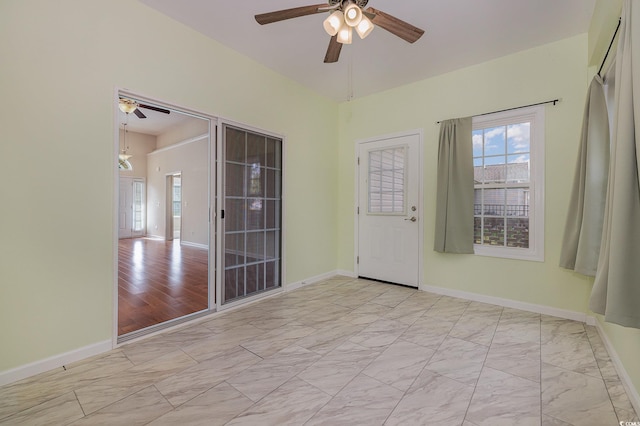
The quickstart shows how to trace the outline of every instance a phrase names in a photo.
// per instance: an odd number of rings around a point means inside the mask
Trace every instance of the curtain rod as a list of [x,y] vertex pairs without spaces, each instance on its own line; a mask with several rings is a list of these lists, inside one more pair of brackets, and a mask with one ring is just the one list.
[[[509,111],[519,109],[546,104],[553,103],[554,107],[558,102],[562,101],[562,98],[557,98],[555,99],[541,102],[515,107],[505,109],[479,114],[474,115],[474,117],[487,115],[497,113]],[[436,124],[440,124],[442,122],[437,120]]]
[[597,75],[601,77],[601,73],[609,54],[617,34],[621,25],[621,17],[620,17],[615,31],[611,39],[610,43],[603,59],[600,67],[598,71]]

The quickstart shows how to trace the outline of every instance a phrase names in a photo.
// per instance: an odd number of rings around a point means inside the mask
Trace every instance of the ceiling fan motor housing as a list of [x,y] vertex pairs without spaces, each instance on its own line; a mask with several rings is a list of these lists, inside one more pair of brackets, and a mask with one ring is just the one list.
[[339,4],[343,7],[350,2],[354,3],[355,4],[362,9],[366,6],[369,0],[328,0],[329,6],[335,6]]

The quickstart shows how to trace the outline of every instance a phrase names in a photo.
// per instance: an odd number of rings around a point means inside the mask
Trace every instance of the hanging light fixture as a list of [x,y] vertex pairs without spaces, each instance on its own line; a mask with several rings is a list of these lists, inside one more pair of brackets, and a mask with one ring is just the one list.
[[352,28],[345,23],[343,23],[343,24],[340,28],[337,34],[337,40],[339,43],[346,44],[351,44],[352,42]]
[[363,16],[362,11],[355,3],[350,1],[344,9],[344,20],[347,25],[351,27],[356,27],[360,22]]
[[119,155],[119,160],[124,161],[128,160],[133,156],[129,154],[128,153],[128,147],[126,143],[127,123],[123,123],[123,146],[122,151]]
[[360,6],[351,0],[340,1],[339,9],[334,12],[323,21],[323,26],[328,35],[333,36],[337,36],[337,42],[344,44],[352,44],[352,29],[354,28],[362,40],[370,34],[374,27],[373,23],[363,12]]
[[344,21],[343,13],[339,9],[333,13],[327,18],[325,20],[323,24],[324,28],[328,35],[335,36],[338,32]]
[[366,38],[373,30],[374,26],[370,19],[363,15],[361,20],[360,21],[356,26],[356,31],[360,37],[362,39]]
[[128,154],[128,146],[126,140],[127,129],[128,119],[129,114],[133,111],[138,107],[137,102],[125,99],[120,99],[119,104],[119,109],[125,113],[125,120],[123,124],[123,128],[122,149],[118,156],[119,164],[119,169],[126,170],[132,170],[132,165],[128,160],[133,156],[130,154]]

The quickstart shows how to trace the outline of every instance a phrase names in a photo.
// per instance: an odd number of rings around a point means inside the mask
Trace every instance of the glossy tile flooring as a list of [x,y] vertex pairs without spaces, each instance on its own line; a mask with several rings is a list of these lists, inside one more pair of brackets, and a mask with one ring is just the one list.
[[206,319],[194,325],[126,345],[108,353],[0,388],[0,424],[53,425],[368,425],[584,425],[605,426],[638,419],[596,329],[582,323],[363,280],[337,277]]

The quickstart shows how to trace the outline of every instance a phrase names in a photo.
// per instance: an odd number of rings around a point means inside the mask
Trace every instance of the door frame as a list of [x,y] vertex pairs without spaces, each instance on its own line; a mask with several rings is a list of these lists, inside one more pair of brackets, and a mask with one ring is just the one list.
[[418,166],[418,174],[419,178],[418,187],[418,204],[421,209],[420,219],[418,223],[418,289],[422,289],[424,285],[423,279],[424,265],[424,226],[426,214],[424,195],[424,168],[423,129],[415,129],[395,133],[387,134],[361,139],[355,140],[354,171],[354,204],[353,208],[354,220],[354,250],[353,261],[355,276],[359,277],[359,263],[358,261],[360,249],[359,244],[359,209],[364,208],[359,203],[361,189],[359,184],[360,170],[360,162],[359,157],[361,146],[366,143],[376,142],[388,139],[410,136],[418,136],[418,153],[419,157]]
[[[175,172],[170,172],[165,174],[165,241],[173,241],[175,238],[175,227],[173,211],[174,195],[173,189],[174,187],[174,178],[179,175],[182,183],[182,171],[177,171]],[[182,204],[181,202],[180,231],[180,239],[182,242]]]
[[192,314],[163,323],[159,324],[160,327],[150,326],[148,333],[141,332],[140,336],[154,334],[162,328],[168,328],[186,321],[215,313],[217,305],[215,301],[217,282],[216,245],[216,223],[214,213],[216,209],[216,194],[217,188],[216,157],[217,137],[216,127],[218,122],[218,117],[171,102],[141,94],[122,87],[114,87],[112,106],[113,127],[112,168],[113,195],[112,204],[112,268],[113,272],[112,295],[112,347],[115,348],[131,340],[118,341],[118,239],[119,179],[118,155],[120,150],[120,130],[118,101],[120,96],[128,96],[140,101],[156,104],[204,119],[209,120],[208,155],[209,160],[208,175],[209,188],[208,192],[209,204],[208,227],[209,231],[208,270],[208,288],[209,306],[206,312]]

